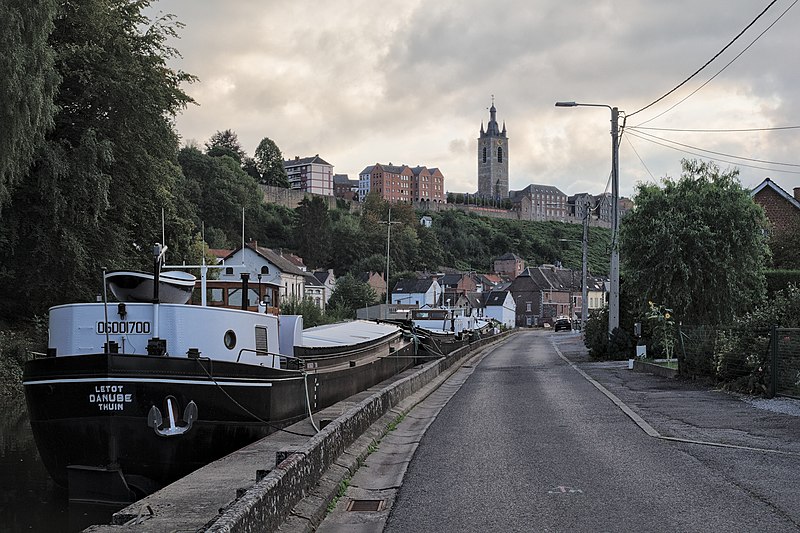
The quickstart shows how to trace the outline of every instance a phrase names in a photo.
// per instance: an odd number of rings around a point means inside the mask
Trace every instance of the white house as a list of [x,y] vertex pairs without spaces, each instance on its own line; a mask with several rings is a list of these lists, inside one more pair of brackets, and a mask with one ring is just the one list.
[[506,327],[511,328],[515,327],[516,307],[516,303],[510,291],[492,291],[485,294],[483,316],[486,318],[492,318],[496,320]]
[[410,280],[399,280],[392,291],[391,302],[395,304],[405,304],[416,305],[420,308],[426,306],[431,307],[439,305],[441,300],[443,289],[435,279],[427,279],[417,280],[414,279]]
[[327,304],[336,285],[336,278],[332,269],[328,269],[327,271],[315,271],[313,274],[314,276],[324,288],[323,294],[324,296],[324,303]]
[[[251,292],[257,287],[266,297],[270,306],[278,307],[281,300],[294,298],[301,299],[305,296],[305,280],[304,273],[279,253],[267,248],[257,246],[257,243],[251,242],[246,245],[244,249],[240,247],[224,258],[226,268],[222,270],[218,280],[223,281],[233,282],[241,280],[241,273],[245,272],[249,274],[249,285]],[[271,291],[264,293],[263,287],[271,287]]]
[[325,288],[319,281],[314,274],[305,271],[304,297],[313,302],[315,306],[324,311],[326,306],[325,293]]

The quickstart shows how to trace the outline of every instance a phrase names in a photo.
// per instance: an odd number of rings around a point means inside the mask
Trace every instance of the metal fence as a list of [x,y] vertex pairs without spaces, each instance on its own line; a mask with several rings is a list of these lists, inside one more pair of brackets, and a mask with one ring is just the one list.
[[771,396],[780,395],[800,398],[800,329],[784,328],[759,329],[695,325],[681,325],[678,329],[677,347],[680,360],[679,370],[681,375],[687,377],[709,377],[739,390]]
[[800,328],[773,328],[771,338],[771,357],[770,394],[800,398]]

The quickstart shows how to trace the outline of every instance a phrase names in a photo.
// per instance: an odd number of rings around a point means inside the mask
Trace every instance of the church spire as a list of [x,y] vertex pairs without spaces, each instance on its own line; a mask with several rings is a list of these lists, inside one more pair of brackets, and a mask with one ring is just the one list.
[[487,126],[486,134],[494,136],[500,136],[500,131],[496,119],[496,109],[494,103],[494,95],[492,95],[492,104],[489,110],[490,112],[490,120]]

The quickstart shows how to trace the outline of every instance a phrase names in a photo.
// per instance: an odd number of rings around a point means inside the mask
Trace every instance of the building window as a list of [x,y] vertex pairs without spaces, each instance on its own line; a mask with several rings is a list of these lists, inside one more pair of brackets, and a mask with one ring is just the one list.
[[485,163],[486,163],[487,159],[487,149],[484,145],[483,149],[482,162]]
[[269,267],[265,265],[261,267],[260,272],[263,275],[268,275],[269,273]]
[[498,163],[502,163],[503,161],[503,151],[502,147],[498,147],[497,157]]

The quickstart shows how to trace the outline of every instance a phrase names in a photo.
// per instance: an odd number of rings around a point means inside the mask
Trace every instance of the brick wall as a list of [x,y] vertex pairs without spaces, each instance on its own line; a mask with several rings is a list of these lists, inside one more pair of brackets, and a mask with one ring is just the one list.
[[765,187],[754,196],[754,201],[763,207],[774,231],[777,232],[785,231],[800,225],[800,209],[791,204],[788,200],[770,187]]

